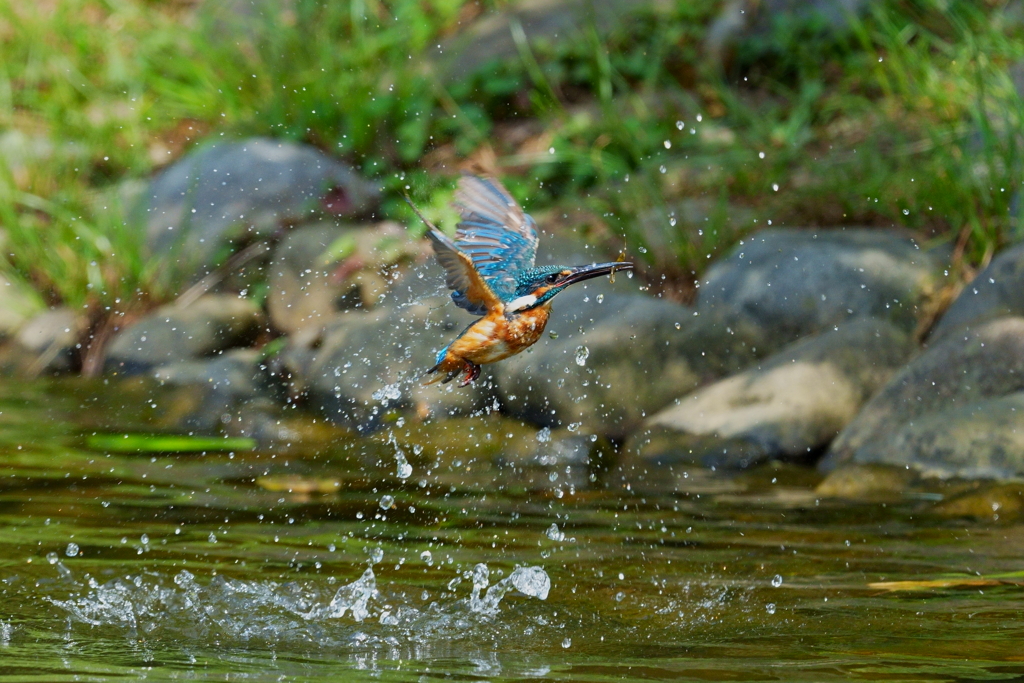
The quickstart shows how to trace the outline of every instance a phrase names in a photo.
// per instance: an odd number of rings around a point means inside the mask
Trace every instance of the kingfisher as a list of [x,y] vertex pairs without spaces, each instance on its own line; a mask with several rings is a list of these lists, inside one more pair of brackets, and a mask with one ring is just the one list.
[[478,378],[483,364],[496,362],[521,352],[539,340],[550,316],[552,299],[572,284],[634,267],[631,263],[622,261],[578,266],[534,266],[538,242],[537,225],[496,179],[466,174],[460,177],[452,204],[460,216],[454,241],[439,230],[412,207],[428,227],[428,235],[439,263],[445,270],[447,287],[455,304],[480,318],[469,325],[459,336],[440,351],[433,366],[426,373],[424,384],[447,383],[463,373],[459,386],[464,387]]

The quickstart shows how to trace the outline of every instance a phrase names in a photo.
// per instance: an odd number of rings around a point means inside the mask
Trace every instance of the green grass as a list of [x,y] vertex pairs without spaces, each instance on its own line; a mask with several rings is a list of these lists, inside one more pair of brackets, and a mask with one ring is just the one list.
[[[0,0],[0,136],[25,153],[0,155],[0,214],[6,271],[31,283],[47,301],[83,309],[93,318],[166,300],[176,288],[147,255],[125,204],[126,187],[176,159],[197,141],[213,136],[268,135],[307,142],[347,159],[390,189],[382,212],[416,226],[398,191],[406,189],[436,217],[449,192],[456,165],[468,158],[487,160],[534,212],[550,208],[585,226],[591,238],[641,261],[649,282],[684,299],[708,263],[745,233],[766,226],[859,224],[908,227],[927,239],[955,244],[961,275],[968,276],[1002,246],[1024,236],[1012,204],[1022,185],[1021,104],[1008,69],[1024,57],[1021,30],[1002,1],[883,0],[845,32],[831,32],[809,20],[787,22],[755,32],[731,47],[722,69],[710,64],[701,51],[706,29],[723,5],[719,0],[685,0],[640,10],[607,34],[585,25],[566,41],[519,44],[516,58],[481,65],[469,78],[449,84],[428,67],[429,48],[449,38],[475,9],[467,0],[353,0],[325,3],[306,0],[246,18],[200,11],[217,3],[158,4],[136,0],[54,0],[45,4]],[[506,4],[483,2],[485,12]]]

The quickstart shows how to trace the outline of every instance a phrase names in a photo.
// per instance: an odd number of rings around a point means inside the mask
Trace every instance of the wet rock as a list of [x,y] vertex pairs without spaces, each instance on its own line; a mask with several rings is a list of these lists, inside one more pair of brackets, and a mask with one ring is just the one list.
[[37,294],[28,285],[0,273],[0,341],[13,336],[24,323],[35,315],[39,314],[45,307]]
[[691,466],[730,470],[746,469],[771,458],[772,453],[761,444],[746,440],[684,433],[672,428],[659,425],[651,425],[640,429],[627,439],[622,449],[622,458],[617,471],[628,480],[644,479],[650,475],[657,476],[658,470],[671,470],[678,466]]
[[164,306],[123,330],[114,338],[107,352],[105,367],[108,372],[124,375],[143,373],[152,368],[211,355],[219,351],[246,344],[253,340],[262,326],[261,310],[250,300],[231,295],[205,295],[187,307],[179,308],[172,304]]
[[933,343],[962,328],[974,326],[999,317],[1018,315],[1024,315],[1024,242],[999,254],[972,282],[967,285],[934,327],[928,339]]
[[[762,328],[742,318],[727,319],[713,315],[694,315],[693,310],[667,301],[640,295],[615,295],[583,302],[575,310],[565,298],[574,288],[556,298],[553,320],[548,324],[549,333],[528,350],[498,364],[495,370],[505,409],[515,415],[548,427],[580,425],[588,432],[618,438],[632,431],[643,419],[685,392],[740,369],[778,347]],[[573,296],[587,298],[587,290],[581,290]]]
[[467,388],[458,388],[455,384],[420,386],[424,371],[433,365],[437,352],[474,318],[437,297],[399,308],[380,308],[373,311],[348,311],[336,314],[319,334],[303,334],[293,338],[281,357],[284,367],[291,373],[293,394],[304,397],[314,408],[339,424],[367,431],[378,428],[387,414],[407,412],[421,416],[463,414],[483,407],[486,401],[493,398],[492,383],[487,367],[479,379]]
[[553,431],[548,428],[543,428],[531,437],[507,445],[494,459],[503,477],[508,478],[510,486],[524,486],[531,489],[539,487],[548,488],[554,484],[586,488],[596,481],[599,475],[613,466],[617,458],[613,444],[606,437],[562,429]]
[[233,421],[236,406],[245,401],[255,398],[259,392],[271,392],[270,379],[259,349],[236,349],[211,358],[175,362],[155,369],[151,374],[161,385],[173,387],[191,386],[201,397],[197,407],[181,419],[180,427],[208,432]]
[[323,325],[335,311],[353,308],[372,308],[396,282],[408,274],[409,265],[427,260],[429,248],[425,240],[413,240],[403,226],[393,222],[385,222],[372,227],[344,227],[328,222],[296,228],[275,248],[269,271],[269,292],[267,306],[271,320],[278,330],[293,332],[309,324]]
[[196,149],[163,171],[153,181],[144,196],[143,212],[147,233],[147,242],[152,253],[174,258],[184,269],[206,265],[216,250],[231,239],[264,237],[273,233],[283,221],[321,212],[342,216],[364,213],[374,206],[379,194],[378,188],[358,175],[353,169],[309,146],[266,138],[253,138],[248,140],[210,144]]
[[944,477],[981,478],[1004,478],[1024,475],[1024,392],[1017,392],[1008,396],[980,401],[939,412],[922,415],[908,422],[884,439],[877,439],[860,448],[853,458],[861,462],[877,462],[912,465],[927,474]]
[[[871,318],[862,318],[842,324],[837,329],[796,342],[745,371],[703,387],[650,418],[646,426],[662,428],[645,445],[635,444],[641,457],[663,458],[666,452],[684,450],[702,458],[703,465],[721,467],[748,466],[764,458],[805,458],[823,448],[856,416],[860,408],[917,349],[910,336],[889,323]],[[684,438],[679,446],[671,446],[671,434],[705,437],[697,449],[692,438]],[[715,439],[724,440],[720,448],[713,445]],[[744,441],[755,447],[740,447]]]
[[908,331],[914,330],[923,314],[922,305],[942,284],[942,254],[921,250],[913,239],[898,232],[872,229],[841,229],[824,231],[769,229],[749,237],[709,270],[699,292],[698,311],[730,315],[745,314],[774,333],[794,339],[829,328],[852,317],[871,316],[887,320]]
[[890,500],[900,498],[920,477],[916,471],[903,467],[875,464],[847,464],[828,474],[824,480],[817,486],[816,491],[820,496],[858,500]]
[[994,320],[967,331],[950,335],[920,355],[894,376],[882,390],[866,404],[856,419],[839,434],[820,466],[826,471],[846,462],[908,464],[939,473],[972,476],[991,476],[1024,470],[1024,450],[1019,445],[1020,413],[1018,392],[1024,391],[1024,317],[1008,317]]
[[936,504],[932,510],[934,513],[947,517],[971,518],[980,521],[1017,521],[1024,515],[1024,484],[1017,482],[981,485],[980,490],[972,490]]
[[67,372],[74,368],[78,341],[88,322],[69,308],[57,308],[42,313],[32,318],[23,324],[15,336],[16,345],[24,354],[21,371],[28,376],[35,376],[44,372]]

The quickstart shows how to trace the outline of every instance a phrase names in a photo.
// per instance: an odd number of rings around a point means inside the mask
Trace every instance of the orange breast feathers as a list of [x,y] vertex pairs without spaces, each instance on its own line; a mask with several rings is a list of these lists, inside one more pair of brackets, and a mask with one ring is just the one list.
[[494,310],[468,328],[449,348],[444,363],[467,360],[478,365],[495,362],[516,354],[533,344],[540,338],[550,315],[550,303],[507,317],[502,311]]

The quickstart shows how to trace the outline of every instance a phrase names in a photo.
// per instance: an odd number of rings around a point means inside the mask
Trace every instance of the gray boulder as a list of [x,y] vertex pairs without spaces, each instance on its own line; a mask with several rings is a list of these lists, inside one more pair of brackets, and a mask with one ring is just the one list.
[[261,238],[273,233],[283,221],[325,211],[340,216],[354,215],[370,210],[377,200],[379,188],[359,176],[351,167],[309,146],[266,138],[255,138],[241,141],[215,143],[198,148],[161,172],[152,182],[143,196],[147,243],[153,254],[174,259],[187,273],[191,267],[206,266],[216,250],[231,239],[246,237]]
[[498,364],[495,371],[506,411],[544,426],[567,426],[577,423],[590,433],[618,438],[632,431],[648,415],[665,406],[676,397],[720,377],[736,372],[778,347],[759,326],[741,318],[725,318],[713,315],[695,315],[692,309],[652,297],[634,294],[594,295],[581,288],[576,297],[591,298],[574,309],[565,298],[573,288],[558,296],[548,334],[526,351]]
[[[849,31],[852,18],[859,17],[868,10],[872,0],[729,0],[705,33],[704,50],[707,57],[714,65],[722,65],[726,49],[739,42],[767,34],[778,25],[807,27],[832,36],[839,36]],[[769,46],[774,46],[774,41],[763,41]]]
[[623,17],[630,12],[656,3],[649,0],[521,0],[505,11],[487,14],[471,24],[468,29],[438,48],[432,59],[440,65],[444,80],[455,81],[464,79],[491,61],[518,58],[520,54],[514,31],[520,28],[524,37],[531,43],[564,40],[580,34],[581,26],[592,26],[603,33],[620,24]]
[[1024,315],[1024,242],[1000,253],[972,282],[967,285],[934,327],[929,337],[932,342],[938,341],[958,329],[975,325],[1000,317],[1014,315]]
[[[1024,317],[1004,317],[947,337],[927,350],[894,375],[887,385],[866,404],[857,417],[837,437],[820,467],[827,471],[847,462],[863,463],[880,462],[905,464],[962,473],[981,472],[993,466],[1002,466],[1000,456],[986,453],[973,439],[978,432],[961,421],[976,422],[980,429],[997,429],[997,424],[984,422],[980,411],[990,408],[1002,410],[993,420],[1011,419],[1016,412],[1014,402],[984,404],[990,399],[1000,399],[1024,390]],[[1006,435],[1007,441],[993,432],[989,450],[1003,448],[1016,437]],[[896,453],[896,438],[903,449]]]
[[339,424],[369,432],[379,427],[385,418],[409,412],[422,416],[444,416],[471,412],[493,401],[492,381],[487,368],[478,380],[468,387],[458,388],[456,384],[421,386],[424,371],[433,365],[438,351],[472,320],[469,315],[439,297],[397,308],[383,307],[370,311],[348,311],[336,314],[319,334],[310,334],[308,329],[294,337],[280,358],[284,368],[291,376],[291,393],[303,396],[312,407]]
[[341,283],[332,278],[331,265],[324,257],[330,247],[350,233],[351,229],[326,223],[300,227],[290,232],[276,247],[269,267],[267,309],[271,321],[276,329],[289,333],[311,324],[323,325],[332,314],[341,308],[344,291]]
[[[400,303],[402,290],[423,279],[423,272],[416,272],[414,280],[409,280],[411,267],[427,260],[429,248],[426,240],[413,240],[403,226],[389,220],[371,227],[343,227],[327,221],[293,229],[275,249],[269,269],[268,313],[276,328],[286,332],[294,332],[310,324],[322,326],[336,311],[355,308],[371,308],[387,299],[391,303]],[[440,281],[442,270],[430,261]],[[391,290],[397,290],[393,296],[387,296]]]
[[120,332],[113,340],[107,352],[105,367],[107,371],[121,375],[140,374],[152,368],[211,355],[224,350],[251,342],[259,332],[263,324],[262,312],[251,300],[232,295],[205,295],[187,307],[179,308],[172,304],[163,306]]
[[748,466],[767,458],[806,458],[828,444],[857,414],[862,406],[917,349],[909,335],[890,324],[870,317],[841,324],[838,329],[796,342],[748,369],[700,389],[645,421],[654,434],[635,434],[626,450],[636,450],[642,459],[671,460],[673,455],[682,462],[692,462],[696,456],[703,465]]
[[902,465],[911,465],[926,475],[967,478],[1009,478],[1024,475],[1024,391],[997,398],[984,400],[921,416],[908,422],[884,439],[876,439],[857,451],[854,461]]
[[824,231],[769,229],[746,238],[728,255],[710,268],[699,290],[698,311],[728,315],[746,314],[762,325],[791,340],[828,328],[852,317],[871,316],[887,320],[908,331],[914,331],[923,312],[922,304],[940,288],[943,282],[943,254],[921,250],[912,238],[898,232],[872,229],[836,229]]

